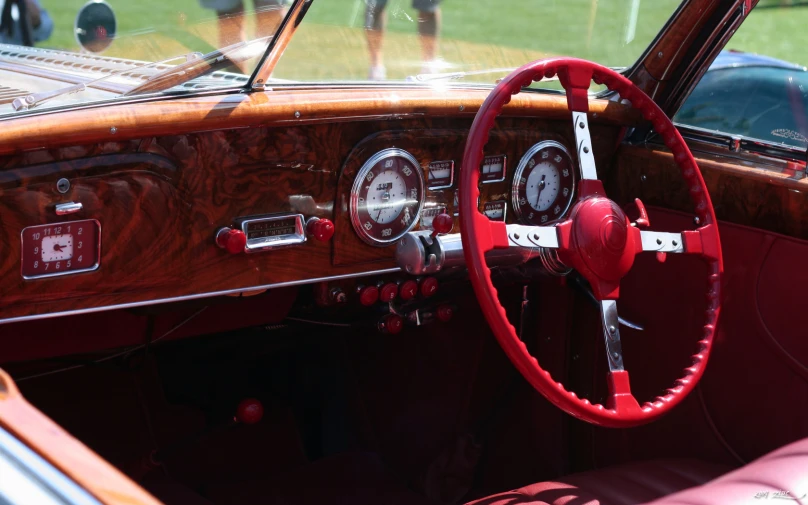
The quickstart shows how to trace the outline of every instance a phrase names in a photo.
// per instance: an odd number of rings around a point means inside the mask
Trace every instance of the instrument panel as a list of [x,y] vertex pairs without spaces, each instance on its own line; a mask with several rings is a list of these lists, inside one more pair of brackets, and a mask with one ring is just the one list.
[[[354,176],[350,197],[350,220],[356,235],[367,244],[378,247],[389,246],[420,224],[420,229],[431,229],[431,223],[438,214],[449,212],[448,206],[441,203],[446,191],[451,191],[454,209],[459,209],[459,190],[454,183],[456,178],[455,167],[462,169],[462,161],[420,159],[403,148],[387,147],[370,155]],[[541,140],[519,155],[519,162],[513,171],[508,171],[508,154],[486,155],[479,169],[481,187],[497,183],[509,187],[509,193],[491,198],[481,198],[478,207],[491,220],[514,222],[529,225],[549,225],[565,218],[574,198],[579,172],[565,143],[555,140]]]
[[[458,183],[470,118],[410,118],[208,131],[27,152],[0,158],[0,208],[4,217],[0,232],[0,293],[5,315],[0,322],[43,315],[147,304],[348,277],[398,271],[395,254],[396,240],[408,230],[429,230],[436,215],[453,215],[454,233],[458,232]],[[570,121],[501,117],[485,148],[485,161],[477,169],[487,174],[480,187],[479,209],[492,219],[514,222],[553,195],[561,217],[567,212],[564,189],[577,187],[577,171],[572,171],[572,186],[551,184],[550,175],[575,165]],[[600,161],[609,158],[616,141],[613,125],[593,123],[594,152]],[[555,141],[570,152],[557,163],[549,150],[552,167],[540,167],[541,150],[532,168],[526,155],[537,143]],[[526,206],[514,198],[514,176],[520,165],[524,165]],[[86,222],[87,241],[79,240],[76,226]],[[538,177],[541,194],[527,180]]]

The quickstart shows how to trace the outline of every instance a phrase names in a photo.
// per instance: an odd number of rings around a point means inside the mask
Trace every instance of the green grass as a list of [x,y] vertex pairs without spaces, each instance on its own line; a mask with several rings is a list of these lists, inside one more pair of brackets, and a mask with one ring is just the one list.
[[[573,55],[611,66],[628,66],[637,59],[675,9],[678,2],[674,0],[640,0],[634,39],[626,40],[631,0],[443,0],[440,53],[453,70],[516,66],[543,55]],[[365,79],[368,65],[363,28],[364,7],[361,0],[316,0],[274,76],[294,79]],[[109,55],[152,60],[160,59],[187,51],[209,51],[217,44],[215,13],[200,7],[198,0],[108,0],[118,16],[118,38],[108,51]],[[731,48],[763,54],[806,65],[808,58],[803,34],[808,23],[808,7],[780,7],[780,0],[763,0],[762,8],[755,9],[729,44]],[[388,33],[385,39],[385,56],[389,78],[400,78],[420,70],[420,48],[417,36],[417,14],[411,7],[410,0],[388,0]],[[61,0],[46,3],[56,25],[52,38],[41,46],[77,50],[72,28],[75,15],[85,0]],[[495,76],[486,75],[476,79],[490,83]]]

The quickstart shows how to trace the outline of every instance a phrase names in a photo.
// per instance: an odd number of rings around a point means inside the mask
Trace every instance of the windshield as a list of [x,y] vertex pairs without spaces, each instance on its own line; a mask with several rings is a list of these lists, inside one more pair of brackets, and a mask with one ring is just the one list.
[[557,55],[579,57],[613,67],[629,67],[639,58],[678,7],[679,0],[316,0],[276,69],[275,77],[298,81],[335,81],[404,80],[412,82],[434,82],[441,73],[474,73],[442,77],[492,84],[511,70],[539,58]]
[[[298,83],[352,81],[402,81],[427,84],[453,80],[491,85],[513,68],[544,56],[563,55],[585,58],[613,67],[631,67],[679,5],[677,0],[372,0],[315,0],[267,84],[274,87]],[[156,93],[183,93],[245,86],[290,7],[292,0],[142,0],[125,2],[90,0],[0,0],[0,115]]]

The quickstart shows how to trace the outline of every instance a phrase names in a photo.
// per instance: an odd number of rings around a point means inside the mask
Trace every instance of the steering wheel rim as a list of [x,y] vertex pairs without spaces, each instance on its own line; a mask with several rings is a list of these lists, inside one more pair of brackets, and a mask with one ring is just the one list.
[[[465,170],[461,170],[459,195],[461,239],[471,282],[483,313],[505,353],[528,382],[547,399],[566,412],[586,422],[606,427],[629,427],[651,422],[671,410],[691,392],[701,378],[709,358],[720,309],[720,286],[723,263],[715,213],[703,177],[687,145],[669,118],[645,93],[623,76],[596,63],[574,58],[551,58],[532,62],[514,71],[494,88],[476,115],[468,137],[463,157]],[[577,144],[579,168],[583,157],[591,156],[587,120],[590,81],[604,85],[627,100],[649,120],[673,154],[690,191],[701,226],[696,230],[683,232],[679,243],[672,241],[675,251],[701,255],[709,263],[706,320],[692,363],[665,393],[641,406],[631,393],[628,372],[622,369],[622,351],[619,369],[613,368],[611,348],[616,336],[617,351],[620,343],[615,301],[619,295],[619,281],[631,268],[636,254],[646,249],[644,233],[630,223],[617,205],[607,199],[600,179],[583,178],[569,219],[551,227],[519,227],[489,220],[477,209],[479,172],[484,148],[495,120],[512,96],[533,82],[557,75],[566,92],[568,107],[576,119],[573,128],[587,129],[587,136]],[[537,246],[540,234],[546,238],[550,228],[557,237],[559,258],[587,278],[601,304],[610,370],[608,377],[609,397],[605,405],[594,404],[567,390],[539,365],[518,337],[498,299],[484,255],[490,249],[511,247],[525,241],[518,233],[531,232]],[[614,311],[615,325],[606,325],[606,302]],[[509,226],[520,231],[509,233]],[[601,238],[594,237],[598,229]]]

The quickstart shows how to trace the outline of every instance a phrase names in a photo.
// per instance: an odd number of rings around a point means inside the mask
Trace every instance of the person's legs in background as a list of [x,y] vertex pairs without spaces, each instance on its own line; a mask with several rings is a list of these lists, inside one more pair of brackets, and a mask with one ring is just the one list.
[[254,0],[255,5],[257,29],[256,32],[256,37],[263,37],[275,34],[280,26],[285,13],[283,6],[283,0]]
[[244,6],[242,0],[200,0],[201,7],[216,11],[218,19],[218,32],[219,36],[218,47],[224,47],[244,40]]
[[386,21],[386,15],[385,8],[388,0],[366,0],[365,23],[365,30],[367,39],[370,58],[370,65],[369,80],[382,80],[386,79],[386,70],[384,66],[382,51],[383,38]]
[[422,57],[424,64],[422,68],[422,73],[434,73],[440,71],[436,63],[438,38],[440,29],[441,16],[440,5],[440,0],[413,0],[413,8],[418,10],[418,30],[422,47]]

